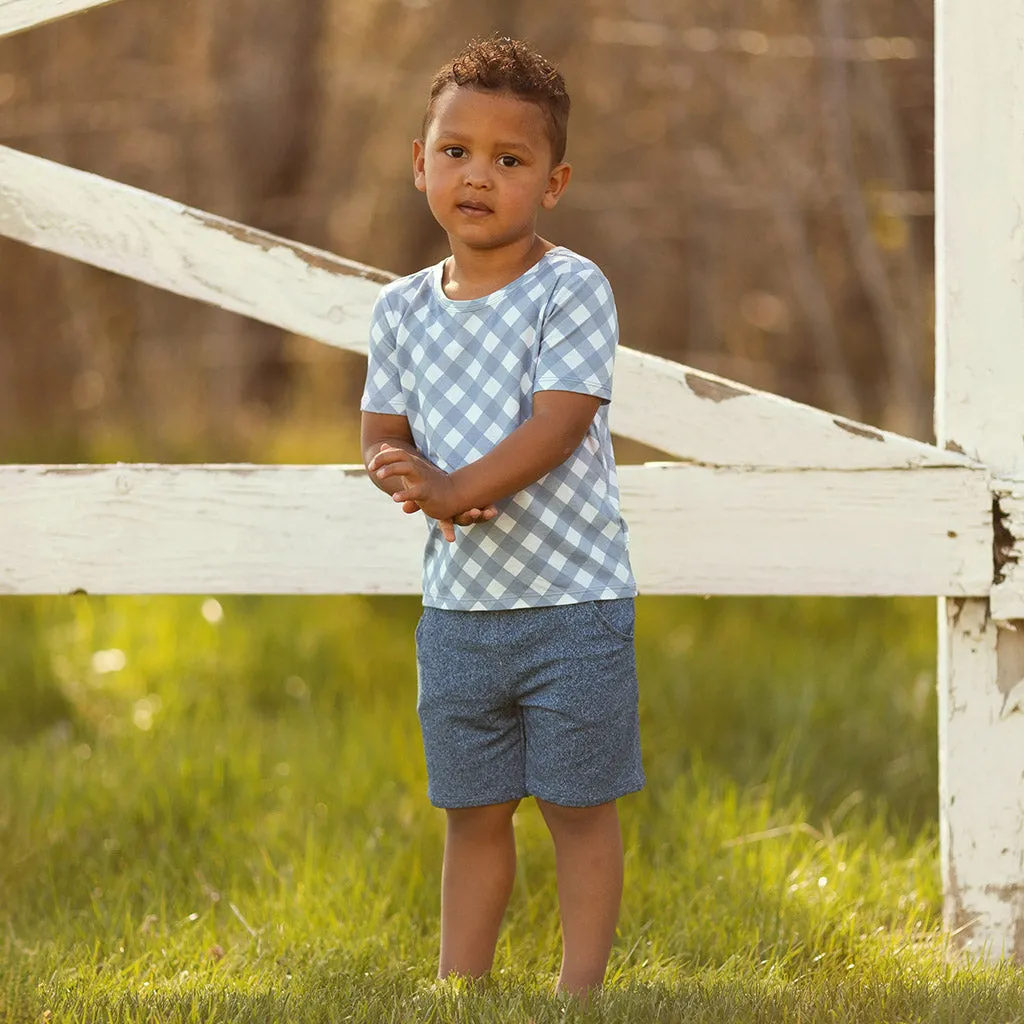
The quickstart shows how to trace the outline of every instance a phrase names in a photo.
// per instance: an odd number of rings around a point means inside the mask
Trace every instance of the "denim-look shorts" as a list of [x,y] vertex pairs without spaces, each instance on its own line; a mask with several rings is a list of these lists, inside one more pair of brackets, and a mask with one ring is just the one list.
[[471,612],[425,608],[416,630],[418,674],[418,705],[428,772],[428,797],[436,807],[455,808],[501,803],[531,795],[558,805],[578,807],[599,805],[643,788],[645,782],[640,749],[637,678],[633,636],[635,602],[630,598],[514,610]]

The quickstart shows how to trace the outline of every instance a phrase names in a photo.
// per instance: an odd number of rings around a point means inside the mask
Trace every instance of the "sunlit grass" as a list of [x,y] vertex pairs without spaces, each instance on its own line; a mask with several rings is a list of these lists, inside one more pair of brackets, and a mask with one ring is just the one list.
[[0,612],[0,1021],[170,1021],[503,1021],[595,1019],[613,1021],[1024,1021],[1024,984],[1018,969],[971,966],[948,952],[941,933],[935,838],[934,610],[931,602],[644,599],[638,625],[647,791],[622,803],[627,853],[627,892],[606,990],[586,1013],[551,996],[559,949],[552,852],[536,808],[526,803],[517,816],[518,879],[491,982],[475,987],[434,982],[443,819],[428,803],[416,720],[412,629],[418,609],[413,599],[194,598],[2,600]]

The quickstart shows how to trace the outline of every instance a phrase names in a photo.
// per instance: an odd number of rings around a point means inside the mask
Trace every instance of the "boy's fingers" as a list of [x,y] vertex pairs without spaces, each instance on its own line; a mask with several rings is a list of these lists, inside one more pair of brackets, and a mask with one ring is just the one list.
[[420,507],[416,501],[405,501],[402,507],[402,511],[408,514],[411,514],[420,511]]
[[412,463],[399,461],[387,464],[373,469],[377,477],[381,479],[391,476],[399,475],[404,476],[416,475],[416,468]]
[[475,508],[467,510],[453,519],[455,525],[464,526],[472,525],[479,522],[492,520],[500,514],[498,509],[492,505],[483,509]]
[[445,540],[450,543],[455,542],[455,535],[454,524],[452,520],[444,519],[446,520],[439,520],[438,522]]
[[392,494],[392,500],[397,503],[404,503],[412,501],[418,502],[423,496],[423,488],[419,485],[412,485]]
[[409,453],[403,449],[393,448],[381,449],[368,464],[369,470],[374,470],[383,466],[392,464],[403,461],[408,462],[410,461]]

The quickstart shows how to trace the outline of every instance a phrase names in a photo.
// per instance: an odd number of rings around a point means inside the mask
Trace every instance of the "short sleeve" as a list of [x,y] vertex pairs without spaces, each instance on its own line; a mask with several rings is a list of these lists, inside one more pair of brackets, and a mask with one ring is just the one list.
[[610,402],[615,350],[618,339],[618,325],[614,298],[608,281],[596,266],[572,274],[560,281],[549,303],[543,322],[538,361],[533,391],[561,390],[588,394]]
[[397,317],[389,307],[386,290],[380,293],[371,312],[367,376],[360,406],[361,411],[365,412],[402,415],[406,413],[405,397],[400,382],[401,377],[397,354]]

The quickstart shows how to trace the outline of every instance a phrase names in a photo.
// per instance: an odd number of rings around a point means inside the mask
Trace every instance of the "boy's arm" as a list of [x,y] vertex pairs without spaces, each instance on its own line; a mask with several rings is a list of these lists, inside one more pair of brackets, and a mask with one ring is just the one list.
[[[408,487],[409,479],[398,473],[384,479],[372,471],[372,463],[381,450],[400,453],[420,472],[442,472],[420,453],[417,448],[406,416],[400,415],[363,412],[361,416],[361,445],[365,466],[370,469],[369,478],[378,488],[393,496],[395,492]],[[445,517],[438,517],[443,535],[450,542],[455,540],[454,525],[465,526],[495,518],[498,514],[498,509],[489,504],[481,506],[464,506]],[[403,512],[414,513],[422,507],[413,499],[403,499]]]
[[[417,448],[406,415],[400,415],[363,412],[361,416],[361,447],[365,466],[369,468],[371,463],[384,444],[404,451],[413,456],[422,457]],[[370,478],[377,487],[390,495],[401,489],[402,483],[400,477],[381,479],[371,471]]]
[[[598,397],[576,392],[550,390],[534,393],[532,416],[479,460],[449,474],[434,467],[423,469],[421,460],[409,458],[406,452],[398,450],[379,452],[366,463],[381,489],[389,489],[395,502],[414,500],[429,515],[439,519],[449,518],[466,507],[485,508],[525,488],[567,460],[582,441],[602,401]],[[394,486],[394,480],[407,478],[408,486]]]
[[525,488],[565,462],[580,445],[602,402],[600,398],[581,393],[551,390],[534,394],[532,416],[485,455],[475,462],[452,473],[451,478],[457,496],[456,501],[467,500],[472,506],[495,503]]

